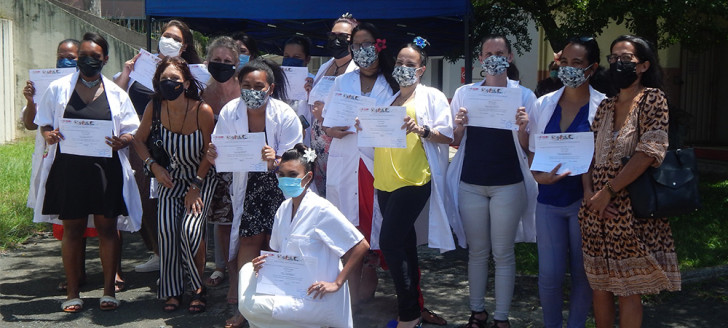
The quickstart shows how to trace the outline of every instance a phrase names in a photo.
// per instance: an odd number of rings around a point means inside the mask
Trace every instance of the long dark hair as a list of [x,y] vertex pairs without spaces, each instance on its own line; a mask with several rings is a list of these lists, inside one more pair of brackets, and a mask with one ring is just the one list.
[[257,43],[252,37],[243,32],[237,32],[232,35],[233,40],[239,41],[243,43],[248,50],[250,54],[250,60],[258,58],[259,52],[258,48]]
[[164,99],[161,93],[159,85],[160,85],[160,77],[164,70],[169,66],[175,66],[181,73],[185,81],[189,81],[190,83],[189,87],[183,93],[185,97],[196,100],[201,100],[199,93],[201,88],[198,81],[195,79],[191,73],[187,63],[181,56],[177,56],[173,57],[166,57],[158,64],[152,81],[154,90],[153,99],[157,101],[161,101]]
[[192,32],[188,26],[184,22],[177,20],[171,20],[162,27],[161,31],[162,35],[168,28],[173,26],[178,28],[182,32],[183,38],[183,45],[186,45],[185,49],[180,55],[187,63],[192,64],[198,64],[203,63],[199,56],[195,47],[195,43]]
[[287,95],[286,88],[287,80],[285,74],[279,65],[270,59],[260,57],[250,61],[244,66],[242,68],[238,74],[238,80],[242,85],[244,76],[254,71],[265,71],[268,84],[275,84],[275,87],[271,96],[282,101],[287,101]]
[[101,47],[102,48],[102,52],[105,57],[108,56],[109,50],[109,46],[107,41],[104,37],[97,33],[93,32],[88,32],[83,35],[83,38],[79,44],[79,50],[80,52],[80,43],[86,42],[91,42],[95,43]]
[[291,149],[285,151],[281,157],[280,163],[282,163],[293,160],[298,160],[304,167],[305,173],[312,172],[314,167],[314,162],[308,162],[304,157],[305,152],[308,148],[302,143],[298,143]]
[[641,84],[646,87],[655,88],[662,88],[663,84],[663,72],[658,60],[658,55],[651,43],[642,37],[631,35],[622,35],[613,41],[610,47],[610,52],[617,43],[626,41],[632,43],[635,49],[635,55],[639,60],[640,63],[646,61],[650,61],[650,67],[641,75]]
[[[394,57],[387,46],[387,48],[381,49],[378,54],[378,63],[380,71],[395,94],[399,90],[399,85],[392,76],[392,74],[394,67]],[[375,40],[380,39],[385,39],[374,24],[366,22],[361,22],[353,29],[351,39],[353,44],[354,35],[360,31],[366,31],[370,33]]]

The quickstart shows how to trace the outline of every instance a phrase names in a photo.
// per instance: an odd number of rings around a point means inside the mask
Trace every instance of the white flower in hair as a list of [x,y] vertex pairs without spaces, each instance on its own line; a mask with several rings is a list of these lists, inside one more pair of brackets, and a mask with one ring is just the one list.
[[309,148],[304,151],[304,153],[303,158],[309,163],[313,162],[316,158],[317,156],[315,150]]

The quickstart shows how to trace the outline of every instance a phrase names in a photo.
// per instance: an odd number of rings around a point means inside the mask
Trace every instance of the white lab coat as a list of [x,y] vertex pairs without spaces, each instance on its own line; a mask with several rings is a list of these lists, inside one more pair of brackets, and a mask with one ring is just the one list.
[[[537,184],[532,175],[529,167],[527,155],[520,145],[517,131],[512,131],[513,138],[521,169],[527,198],[527,206],[521,218],[516,237],[516,242],[536,242],[535,217],[535,208],[538,191]],[[446,177],[447,194],[446,207],[451,226],[458,239],[458,244],[465,249],[467,243],[459,212],[459,186],[464,158],[467,132],[462,139],[458,150],[449,166]],[[536,97],[532,91],[522,86],[516,81],[508,79],[507,87],[512,88],[521,88],[521,106],[525,107],[529,117],[536,109]],[[451,103],[452,116],[454,117],[463,103],[463,88],[474,84],[468,84],[457,89]]]
[[[427,206],[416,222],[418,241],[426,240],[430,248],[439,248],[442,253],[456,248],[450,228],[445,208],[445,175],[447,171],[449,156],[449,146],[445,144],[435,143],[423,138],[422,142],[431,172],[431,194]],[[416,120],[420,126],[426,125],[443,135],[452,138],[453,134],[453,120],[448,101],[445,95],[437,89],[419,84],[416,88],[414,102],[415,100]],[[373,224],[372,240],[371,238],[372,249],[378,249],[379,235],[381,228],[381,218]],[[400,93],[398,92],[388,100],[388,104],[392,103]]]
[[[542,96],[536,101],[536,110],[530,114],[530,124],[534,129],[530,131],[529,140],[529,149],[531,152],[535,152],[535,134],[544,134],[545,128],[548,124],[563,93],[565,87],[561,87],[560,89]],[[589,104],[589,111],[588,120],[590,124],[592,123],[596,113],[596,111],[601,102],[606,96],[602,93],[589,86],[590,97]]]
[[[37,106],[38,110],[34,121],[39,127],[46,126],[58,127],[59,120],[63,117],[67,104],[71,97],[79,76],[79,71],[52,82]],[[140,122],[136,112],[126,92],[117,86],[113,81],[102,76],[106,95],[110,108],[113,126],[113,135],[118,136],[128,133],[133,135],[139,126]],[[119,216],[117,229],[127,231],[138,231],[141,225],[142,207],[138,188],[129,161],[129,146],[118,151],[119,158],[121,163],[123,176],[123,196],[129,216]],[[47,147],[47,153],[41,162],[39,170],[39,177],[35,203],[34,222],[49,222],[57,224],[63,224],[55,215],[43,215],[42,210],[46,191],[45,186],[49,172],[55,157],[58,143]],[[93,228],[93,221],[90,217],[88,226]]]
[[[334,62],[334,58],[333,57],[328,60],[328,61],[321,65],[314,78],[314,85],[320,81],[325,74],[326,72]],[[348,73],[358,69],[358,66],[352,61],[354,60],[350,60],[348,64],[344,73]]]
[[[277,156],[281,156],[286,151],[293,148],[296,144],[302,142],[302,131],[300,122],[294,110],[284,102],[270,97],[266,106],[265,129],[267,138],[266,143],[275,150]],[[242,134],[249,133],[249,127],[246,103],[239,97],[227,103],[221,110],[213,134]],[[230,194],[232,199],[234,219],[231,232],[229,260],[236,258],[238,247],[240,222],[242,215],[248,176],[248,172],[233,172],[233,180],[230,187]]]
[[[35,136],[34,151],[32,155],[31,170],[31,175],[29,184],[29,188],[26,206],[30,208],[34,208],[37,195],[38,181],[39,178],[38,173],[40,171],[41,161],[43,157],[44,153],[46,149],[46,144],[44,139],[41,133],[40,128],[37,128]],[[26,107],[23,107],[21,116],[23,116],[26,109]]]
[[[358,172],[360,158],[364,163],[369,171],[373,173],[373,160],[374,152],[373,147],[359,148],[356,134],[350,134],[341,139],[333,138],[329,150],[326,179],[326,198],[340,210],[355,226],[359,226]],[[356,70],[337,77],[329,95],[329,100],[335,91],[339,91],[351,94],[361,95],[360,71]],[[383,75],[379,74],[369,97],[376,98],[376,106],[389,105],[388,101],[393,94],[392,90]],[[375,197],[374,208],[374,217],[380,215],[377,202]],[[323,111],[336,110],[325,104]],[[352,127],[356,122],[351,122]]]

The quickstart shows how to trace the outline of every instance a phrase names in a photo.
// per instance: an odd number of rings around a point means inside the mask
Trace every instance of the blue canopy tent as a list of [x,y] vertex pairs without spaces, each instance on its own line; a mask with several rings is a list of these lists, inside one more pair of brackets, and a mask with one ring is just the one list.
[[172,2],[164,0],[145,0],[145,13],[147,17],[147,47],[151,49],[151,21],[175,18],[185,21],[192,29],[208,35],[217,35],[243,31],[258,41],[260,47],[268,52],[281,53],[282,43],[294,34],[305,35],[313,41],[312,55],[328,56],[324,48],[326,41],[326,32],[330,30],[332,22],[344,13],[349,12],[358,20],[374,23],[387,38],[387,44],[393,48],[412,40],[416,36],[422,36],[431,43],[426,49],[429,55],[452,55],[459,49],[464,49],[466,69],[465,81],[471,81],[471,54],[469,38],[470,0],[369,0],[365,1],[349,0],[274,0],[264,1],[242,0],[222,0],[210,1],[188,0],[176,0]]

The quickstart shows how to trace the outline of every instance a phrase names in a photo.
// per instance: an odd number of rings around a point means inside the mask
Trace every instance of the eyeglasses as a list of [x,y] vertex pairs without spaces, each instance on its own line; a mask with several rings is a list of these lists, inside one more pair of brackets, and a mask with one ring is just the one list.
[[362,43],[355,43],[351,44],[351,49],[356,51],[362,48],[367,48],[375,44],[372,42],[364,42]]
[[328,40],[332,41],[337,39],[342,42],[348,42],[350,37],[350,34],[346,33],[339,33],[331,32],[327,32],[327,34]]
[[618,60],[622,62],[631,62],[634,57],[635,59],[635,55],[631,53],[623,53],[625,54],[618,55],[614,55],[614,54],[605,56],[607,60],[610,64],[612,63],[616,63],[617,61]]

